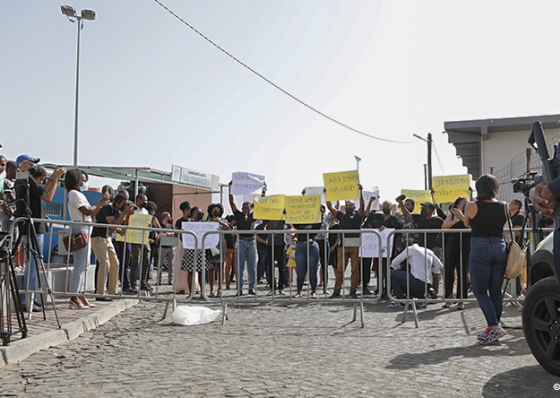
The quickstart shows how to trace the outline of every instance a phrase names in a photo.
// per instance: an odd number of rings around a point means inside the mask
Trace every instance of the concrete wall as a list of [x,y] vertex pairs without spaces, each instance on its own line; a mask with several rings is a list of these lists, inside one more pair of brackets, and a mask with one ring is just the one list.
[[[483,166],[482,173],[490,173],[490,166],[497,170],[504,168],[511,162],[513,157],[521,153],[524,153],[526,149],[530,147],[528,143],[529,131],[523,130],[521,131],[497,132],[490,133],[488,140],[483,141]],[[547,139],[560,136],[560,128],[548,129],[545,132]]]

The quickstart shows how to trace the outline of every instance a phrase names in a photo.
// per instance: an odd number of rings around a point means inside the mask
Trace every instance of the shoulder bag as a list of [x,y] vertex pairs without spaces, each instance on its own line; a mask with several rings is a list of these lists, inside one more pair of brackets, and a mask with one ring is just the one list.
[[[506,247],[507,259],[505,273],[505,277],[509,279],[514,279],[519,276],[522,272],[526,265],[526,247],[522,249],[517,242],[514,234],[512,230],[512,224],[506,210],[506,205],[504,205],[504,209],[508,223],[511,239],[512,240],[506,243]],[[524,225],[520,234],[523,235],[524,231]]]

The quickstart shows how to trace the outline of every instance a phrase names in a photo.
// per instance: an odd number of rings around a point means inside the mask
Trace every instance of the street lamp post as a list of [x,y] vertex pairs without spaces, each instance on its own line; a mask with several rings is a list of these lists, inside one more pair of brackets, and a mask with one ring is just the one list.
[[357,165],[357,171],[359,171],[359,162],[361,161],[361,157],[360,159],[359,157],[355,155],[355,157]]
[[80,32],[83,27],[82,19],[94,21],[96,16],[95,11],[85,9],[81,11],[81,16],[76,15],[76,10],[72,7],[64,4],[61,8],[61,12],[73,23],[77,22],[78,31],[77,44],[77,55],[76,78],[75,110],[74,139],[74,158],[73,162],[74,166],[78,166],[78,111],[79,89],[79,67],[80,45]]

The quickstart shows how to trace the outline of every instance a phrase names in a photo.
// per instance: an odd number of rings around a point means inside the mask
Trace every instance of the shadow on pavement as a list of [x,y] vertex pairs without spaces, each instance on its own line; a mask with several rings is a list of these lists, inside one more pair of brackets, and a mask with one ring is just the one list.
[[[541,398],[550,397],[560,397],[560,378],[550,374],[543,369],[540,365],[535,365],[516,369],[497,374],[490,379],[483,387],[482,396],[487,398],[516,397],[525,397],[530,398],[537,397]],[[559,390],[554,389],[555,384]]]
[[[421,366],[437,364],[445,362],[454,357],[474,358],[492,356],[490,357],[503,356],[512,357],[526,355],[530,353],[524,338],[522,333],[509,334],[512,338],[487,346],[481,346],[478,342],[473,340],[473,344],[465,347],[448,347],[440,349],[429,350],[428,352],[408,353],[402,354],[392,359],[387,367],[389,369],[397,369],[402,370],[414,368]],[[434,343],[438,341],[435,336],[433,340]],[[560,397],[560,392],[557,396]]]

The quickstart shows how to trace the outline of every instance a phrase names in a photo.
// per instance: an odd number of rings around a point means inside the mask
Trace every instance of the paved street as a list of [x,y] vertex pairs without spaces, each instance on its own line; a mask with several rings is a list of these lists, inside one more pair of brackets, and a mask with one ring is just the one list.
[[142,302],[116,316],[107,323],[73,341],[38,352],[20,363],[0,368],[1,396],[101,397],[114,396],[152,397],[156,396],[199,397],[534,397],[560,397],[560,392],[552,388],[560,380],[541,369],[528,350],[520,326],[520,314],[516,308],[507,305],[503,318],[508,334],[499,345],[483,347],[477,345],[475,334],[485,326],[479,307],[470,302],[463,312],[431,305],[419,313],[420,328],[416,330],[411,314],[405,324],[400,324],[402,309],[387,308],[386,303],[365,305],[365,329],[359,328],[359,322],[351,323],[353,305],[324,303],[252,304],[229,306],[229,319],[224,327],[219,321],[199,326],[175,326],[170,317],[161,321],[164,304]]

